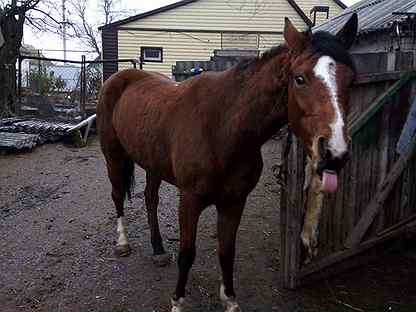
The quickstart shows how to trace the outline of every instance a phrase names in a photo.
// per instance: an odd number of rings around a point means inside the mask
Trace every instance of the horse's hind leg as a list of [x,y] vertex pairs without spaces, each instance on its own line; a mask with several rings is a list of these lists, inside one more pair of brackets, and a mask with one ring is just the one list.
[[130,194],[130,189],[133,185],[134,164],[133,161],[126,157],[120,157],[121,155],[117,157],[109,157],[106,155],[108,173],[112,186],[112,198],[116,208],[117,216],[117,233],[118,235],[117,244],[114,251],[117,256],[125,256],[129,255],[131,250],[127,238],[127,230],[124,223],[124,203],[128,194]]
[[153,259],[155,263],[159,266],[164,266],[168,264],[170,259],[169,255],[165,253],[159,227],[157,209],[158,211],[159,197],[158,193],[161,182],[161,179],[154,175],[146,171],[146,177],[145,200],[147,213],[148,223],[150,228],[151,236],[151,242],[153,250]]

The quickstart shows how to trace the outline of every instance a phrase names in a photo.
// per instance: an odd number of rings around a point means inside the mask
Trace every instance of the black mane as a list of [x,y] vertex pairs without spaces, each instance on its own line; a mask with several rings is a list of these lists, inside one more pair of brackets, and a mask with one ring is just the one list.
[[[311,34],[311,42],[312,52],[319,54],[323,56],[325,55],[331,57],[337,62],[344,64],[355,70],[354,64],[350,54],[344,47],[338,39],[333,35],[327,32],[322,31],[318,31],[318,32]],[[252,69],[258,62],[265,63],[267,62],[276,56],[288,50],[288,48],[285,44],[281,44],[283,45],[276,46],[264,52],[261,56],[253,58],[246,59],[238,63],[237,67],[240,71],[244,71]]]
[[237,64],[237,68],[242,71],[244,71],[253,67],[259,62],[263,63],[267,62],[276,56],[288,50],[287,46],[282,44],[282,45],[277,46],[270,48],[272,49],[267,50],[259,56],[258,57],[248,58],[242,61]]

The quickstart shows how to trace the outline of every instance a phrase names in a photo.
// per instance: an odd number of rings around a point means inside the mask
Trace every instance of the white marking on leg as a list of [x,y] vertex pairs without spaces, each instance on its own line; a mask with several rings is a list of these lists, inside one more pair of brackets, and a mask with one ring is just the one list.
[[117,220],[117,228],[118,238],[117,245],[123,246],[124,245],[128,245],[127,234],[127,230],[123,223],[123,217],[119,217]]
[[172,307],[171,312],[183,312],[184,310],[184,298],[182,297],[177,300],[171,299],[171,303]]
[[225,287],[223,283],[221,283],[220,288],[220,298],[225,308],[225,312],[241,312],[241,310],[235,298],[233,297],[228,297],[225,293]]
[[332,105],[333,105],[335,113],[335,117],[333,122],[329,125],[332,131],[331,137],[329,141],[329,148],[333,156],[337,157],[343,155],[347,150],[347,144],[344,137],[343,130],[345,124],[341,112],[339,104],[337,92],[336,73],[336,62],[331,57],[327,56],[321,56],[313,69],[316,77],[322,80],[327,87],[329,91]]

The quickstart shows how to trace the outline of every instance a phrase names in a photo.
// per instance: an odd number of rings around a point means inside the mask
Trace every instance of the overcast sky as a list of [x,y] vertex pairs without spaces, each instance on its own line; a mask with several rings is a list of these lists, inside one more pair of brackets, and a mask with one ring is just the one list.
[[[29,44],[40,50],[41,48],[43,55],[48,57],[63,58],[63,51],[51,51],[54,50],[62,50],[62,39],[58,36],[33,32],[29,27],[25,27],[24,39],[24,43]],[[170,4],[178,1],[174,0],[119,0],[121,8],[127,12],[127,17],[131,9],[132,15],[150,10]],[[100,15],[99,5],[98,7],[99,0],[91,0],[91,9],[89,12],[89,20],[94,21],[94,22],[98,28],[99,22],[100,24],[98,16]],[[67,40],[67,50],[86,50],[85,46],[75,40]],[[67,59],[79,60],[82,54],[86,54],[88,58],[93,58],[95,54],[90,54],[83,52],[67,52]],[[352,5],[360,0],[341,0],[348,5]],[[55,0],[60,2],[62,0]]]

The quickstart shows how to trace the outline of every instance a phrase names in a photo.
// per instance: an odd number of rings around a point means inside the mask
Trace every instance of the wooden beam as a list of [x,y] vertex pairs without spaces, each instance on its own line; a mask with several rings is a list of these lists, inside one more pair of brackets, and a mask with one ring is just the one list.
[[389,89],[384,92],[368,107],[366,111],[363,112],[359,118],[355,120],[350,124],[349,128],[351,135],[355,134],[375,115],[383,106],[393,96],[409,81],[416,78],[416,72],[411,71],[406,74],[399,80],[392,85]]
[[361,244],[355,248],[336,252],[326,257],[319,261],[311,263],[300,270],[296,277],[298,281],[299,280],[305,277],[321,270],[328,267],[336,264],[346,259],[358,254],[362,253],[379,244],[400,236],[416,227],[416,222],[414,219],[413,221],[403,225],[399,228],[396,228],[396,226],[386,229],[385,234],[371,239]]
[[412,221],[416,221],[416,214],[413,215],[403,220],[388,228],[376,234],[376,236],[382,236],[392,231],[397,229],[410,223],[412,223]]
[[408,152],[400,156],[400,157],[393,166],[393,167],[387,175],[387,177],[380,186],[379,190],[370,203],[366,208],[357,224],[348,236],[344,245],[347,248],[351,248],[359,244],[378,213],[383,206],[384,202],[390,193],[401,174],[406,167],[408,162],[411,158],[416,149],[416,136],[414,136],[410,144]]
[[301,249],[300,237],[303,208],[303,184],[298,181],[303,181],[304,175],[304,150],[301,144],[291,132],[288,136],[292,136],[285,165],[285,169],[288,170],[286,176],[286,187],[282,187],[280,228],[281,234],[282,255],[281,258],[281,267],[283,286],[294,289],[296,286],[296,274],[299,270]]
[[407,72],[399,71],[394,71],[392,72],[374,73],[362,74],[358,75],[354,84],[357,85],[367,84],[371,83],[380,82],[393,81],[401,79],[403,76],[407,74]]

